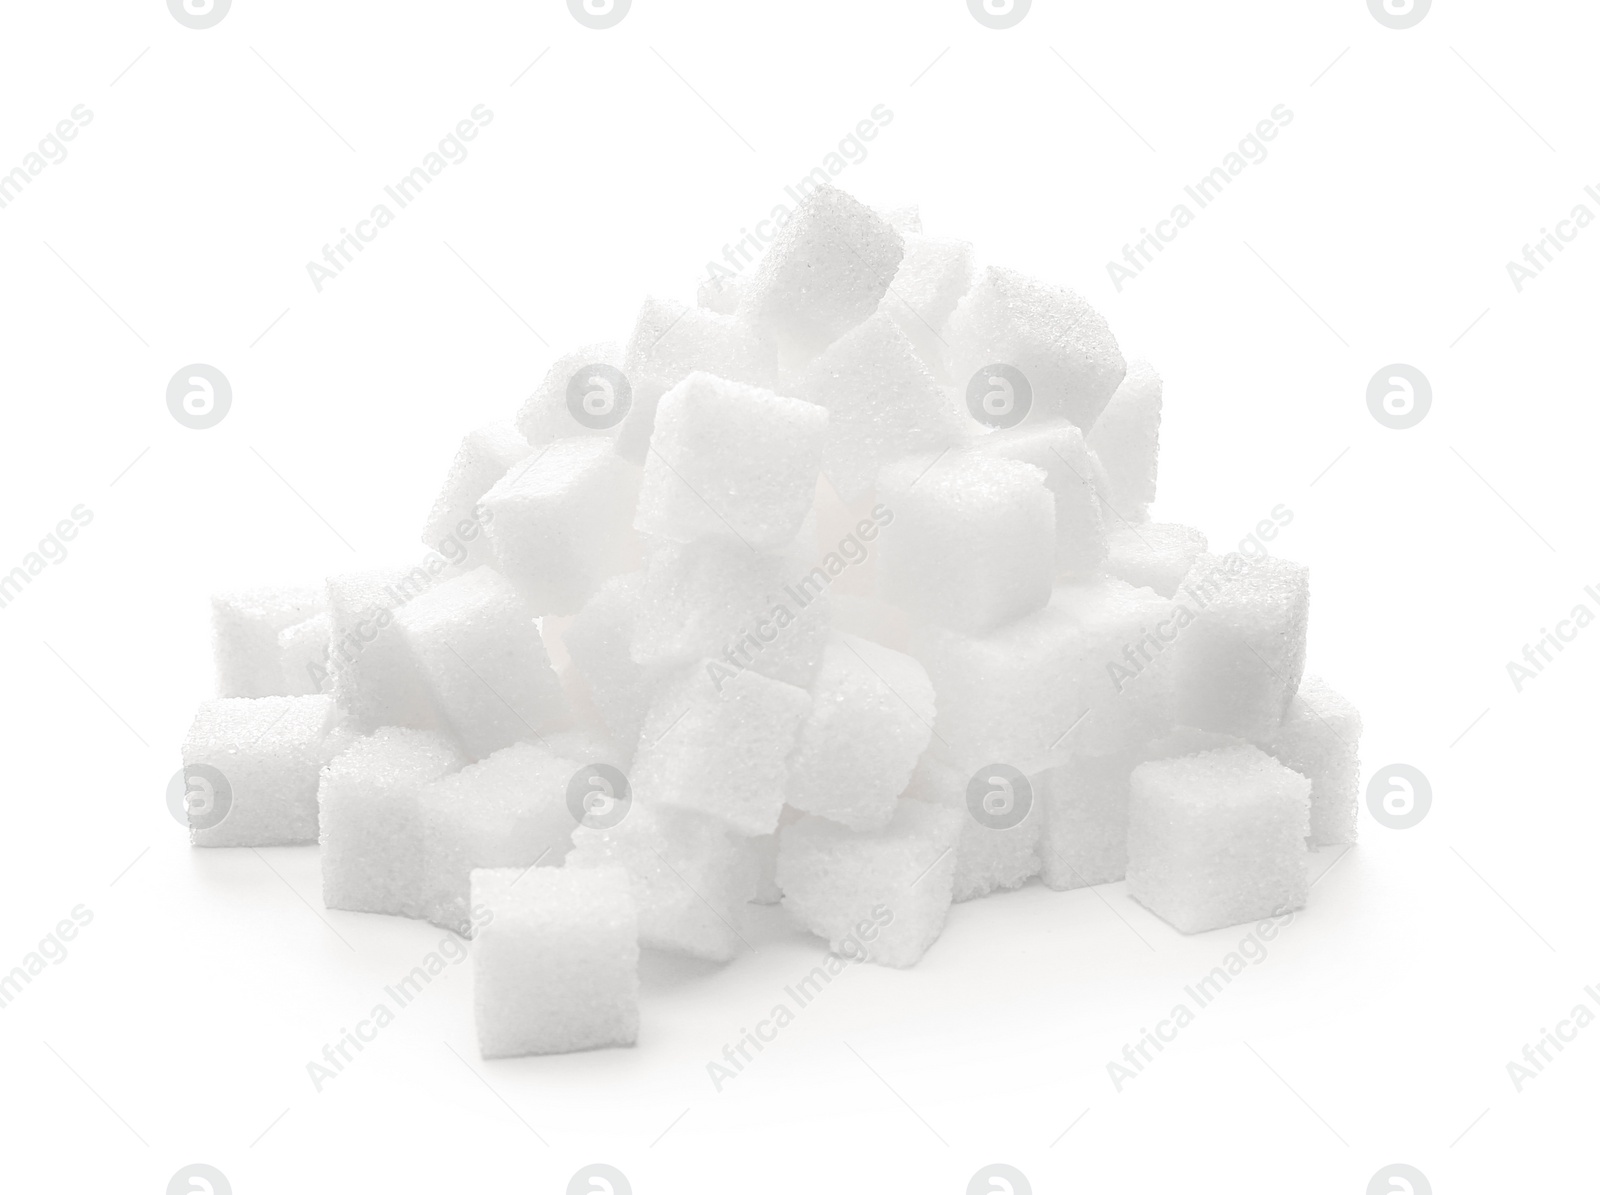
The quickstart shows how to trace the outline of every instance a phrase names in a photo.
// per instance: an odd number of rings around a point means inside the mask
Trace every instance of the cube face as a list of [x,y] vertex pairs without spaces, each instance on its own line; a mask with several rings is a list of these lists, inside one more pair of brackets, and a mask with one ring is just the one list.
[[426,860],[419,796],[426,784],[460,767],[463,761],[453,745],[438,735],[418,730],[388,727],[355,741],[324,768],[318,793],[324,905],[329,908],[419,917],[427,915],[423,902]]
[[357,730],[367,734],[383,726],[402,726],[423,729],[436,728],[438,720],[415,662],[394,624],[396,612],[432,588],[443,573],[418,564],[332,575],[327,582],[330,629],[329,666],[334,696]]
[[859,638],[837,634],[830,640],[811,690],[812,705],[789,761],[787,803],[796,809],[821,815],[857,830],[877,829],[888,823],[917,762],[929,742],[936,712],[934,691],[925,669],[914,658]]
[[954,628],[977,632],[1009,623],[1043,607],[1049,601],[1055,553],[1055,503],[1041,470],[1018,461],[962,456],[933,463],[911,461],[883,470],[879,491],[894,520],[883,531],[878,578],[880,595],[916,616]]
[[411,602],[397,615],[397,629],[437,710],[473,759],[481,759],[504,747],[561,727],[568,718],[566,700],[530,611],[513,586],[491,568],[481,568],[444,582]]
[[700,812],[720,819],[740,835],[751,836],[772,832],[778,826],[787,779],[787,760],[812,701],[807,691],[745,670],[731,677],[719,676],[717,660],[694,665],[664,686],[654,702],[642,732],[631,779],[636,800]]
[[1117,527],[1109,531],[1107,569],[1113,575],[1133,586],[1149,588],[1166,598],[1174,597],[1181,583],[1208,548],[1206,537],[1197,529],[1177,524],[1144,523]]
[[650,448],[661,397],[697,371],[753,387],[771,389],[777,382],[776,347],[744,322],[702,307],[690,308],[675,300],[646,299],[624,356],[623,370],[632,388],[632,403],[619,431],[618,450],[629,460],[643,464]]
[[1058,585],[1051,604],[1076,622],[1082,635],[1083,654],[1079,699],[1087,713],[1066,741],[1074,753],[1111,754],[1136,746],[1172,726],[1174,650],[1182,628],[1173,603],[1145,589],[1136,589],[1112,578]]
[[1141,762],[1137,750],[1106,756],[1080,755],[1048,771],[1041,779],[1040,794],[1044,817],[1040,848],[1042,880],[1048,887],[1059,891],[1123,880],[1127,867],[1128,807],[1132,769]]
[[857,833],[821,817],[807,816],[780,831],[777,877],[785,909],[797,924],[827,940],[835,953],[857,952],[872,962],[905,968],[918,961],[941,932],[950,902],[962,813],[911,799],[901,803],[889,825],[875,832]]
[[972,442],[972,451],[989,456],[1020,461],[1037,467],[1045,473],[1045,484],[1055,498],[1056,566],[1058,577],[1090,579],[1105,562],[1107,554],[1107,531],[1101,507],[1106,478],[1098,460],[1085,443],[1082,432],[1072,423],[1061,420],[1046,422],[1033,421],[987,434]]
[[[539,447],[564,438],[579,437],[616,438],[625,410],[618,414],[618,407],[632,407],[631,382],[619,389],[611,370],[620,370],[623,364],[621,347],[611,342],[597,342],[580,347],[559,357],[548,369],[517,415],[516,427],[529,446]],[[491,484],[508,470],[502,469]]]
[[225,791],[226,812],[218,822],[191,812],[191,840],[194,846],[266,846],[316,842],[318,835],[317,793],[320,769],[330,756],[329,736],[339,715],[331,698],[324,696],[227,698],[203,702],[182,746],[185,770],[207,768],[221,774],[221,786],[211,777],[212,789]]
[[[1042,776],[1024,777],[1019,785],[1015,776],[998,776],[984,767],[970,775],[960,772],[928,754],[920,760],[904,796],[962,814],[952,879],[952,900],[957,903],[1018,887],[1040,872],[1044,819]],[[1001,805],[994,802],[997,795],[1007,798]]]
[[311,618],[292,625],[279,632],[277,645],[284,677],[286,694],[293,696],[317,694],[331,688],[329,657],[332,621],[330,615],[325,611]]
[[888,316],[908,339],[920,357],[939,378],[945,375],[945,339],[943,334],[958,303],[971,287],[974,273],[973,247],[969,242],[924,236],[914,231],[904,233],[905,250],[902,262],[880,305],[879,312]]
[[639,532],[685,543],[704,537],[729,539],[755,551],[779,549],[794,540],[811,509],[827,430],[827,412],[821,406],[696,372],[662,397],[634,523]]
[[1359,745],[1363,726],[1357,709],[1318,677],[1306,676],[1275,735],[1264,748],[1288,768],[1312,780],[1309,846],[1349,844],[1357,841],[1360,776]]
[[714,961],[728,961],[743,949],[746,906],[756,896],[757,856],[751,841],[734,836],[723,822],[704,814],[635,802],[617,824],[606,828],[581,826],[573,834],[574,847],[567,867],[621,866],[628,872],[638,916],[640,945]]
[[991,266],[980,275],[951,316],[945,338],[950,343],[951,378],[954,385],[965,388],[972,377],[990,365],[1008,365],[1026,377],[1032,396],[1032,418],[1069,420],[1085,431],[1091,429],[1124,377],[1127,365],[1105,320],[1075,293],[1043,283],[1017,271]]
[[1297,689],[1304,669],[1309,601],[1308,569],[1264,555],[1252,561],[1233,554],[1222,561],[1203,555],[1180,587],[1178,600],[1194,611],[1193,623],[1179,634],[1172,653],[1176,721],[1256,741],[1272,737]]
[[746,290],[740,312],[758,327],[782,340],[792,357],[802,358],[814,354],[869,316],[883,299],[904,255],[904,239],[887,221],[852,197],[826,183],[806,196],[759,264]]
[[313,587],[258,587],[214,594],[211,602],[215,664],[219,697],[247,698],[290,695],[292,687],[298,690],[302,678],[288,675],[278,640],[280,633],[321,613],[327,608],[323,594]]
[[1134,356],[1127,362],[1127,373],[1089,432],[1089,442],[1106,470],[1108,482],[1107,503],[1119,515],[1118,522],[1141,523],[1156,495],[1160,419],[1162,406],[1162,380],[1148,361]]
[[657,689],[672,669],[663,662],[639,663],[631,655],[644,587],[644,573],[628,573],[611,579],[593,596],[563,634],[563,644],[614,741],[630,758]]
[[889,316],[879,311],[833,343],[807,369],[794,386],[796,395],[828,410],[828,426],[823,468],[830,482],[845,501],[851,503],[871,488],[884,465],[908,456],[931,455],[957,443],[962,433],[960,420],[909,339]]
[[1127,880],[1129,893],[1180,931],[1194,933],[1278,915],[1304,906],[1308,888],[1306,839],[1308,832],[1311,783],[1251,745],[1138,765],[1130,777]]
[[511,469],[526,458],[531,450],[525,436],[511,423],[496,423],[474,430],[463,439],[423,530],[423,542],[449,559],[462,555],[460,562],[470,567],[493,563],[493,550],[483,532],[476,506],[485,493]]
[[468,936],[472,930],[469,903],[471,871],[478,868],[560,867],[570,848],[576,822],[568,806],[568,786],[581,765],[534,744],[522,743],[500,750],[482,761],[428,783],[419,791],[418,806],[424,853],[422,915],[432,923]]
[[473,944],[474,1005],[480,1052],[485,1059],[568,1052],[636,1042],[638,1030],[638,920],[627,873],[621,867],[486,869],[472,872],[471,904],[487,913]]
[[480,500],[496,568],[517,586],[535,615],[576,613],[607,578],[621,571],[629,554],[630,529],[638,494],[638,471],[617,455],[608,439],[575,437],[552,442],[498,480]]

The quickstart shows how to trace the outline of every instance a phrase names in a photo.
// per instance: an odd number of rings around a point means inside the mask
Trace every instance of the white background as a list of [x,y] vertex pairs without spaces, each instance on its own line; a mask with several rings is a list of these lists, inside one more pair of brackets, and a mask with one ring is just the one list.
[[[1519,1095],[1505,1066],[1600,981],[1593,919],[1595,629],[1517,694],[1504,666],[1600,579],[1592,528],[1597,227],[1518,294],[1504,265],[1600,183],[1593,129],[1593,5],[1444,0],[1414,29],[1388,30],[1357,0],[1286,4],[1039,2],[1014,30],[984,29],[958,0],[640,0],[613,30],[584,29],[558,0],[448,4],[239,0],[215,29],[184,29],[157,0],[6,5],[0,35],[0,171],[15,165],[78,103],[95,114],[69,151],[0,213],[0,572],[80,503],[95,513],[69,553],[0,614],[9,813],[0,847],[0,969],[9,969],[78,903],[93,923],[0,1017],[7,1188],[158,1193],[182,1163],[216,1164],[239,1193],[561,1189],[582,1163],[616,1164],[639,1191],[960,1191],[982,1163],[1017,1165],[1037,1190],[1359,1192],[1384,1163],[1417,1165],[1439,1192],[1562,1189],[1593,1137],[1600,1028],[1589,1029]],[[228,582],[303,578],[416,553],[420,523],[461,433],[514,410],[557,352],[599,336],[623,337],[644,293],[690,297],[704,267],[880,103],[895,119],[838,182],[872,204],[920,203],[927,228],[1084,293],[1167,377],[1158,518],[1195,524],[1224,547],[1281,502],[1296,516],[1276,548],[1313,568],[1312,663],[1365,712],[1364,767],[1406,761],[1431,778],[1435,805],[1417,829],[1388,831],[1371,820],[1272,949],[1120,1095],[1105,1067],[1241,938],[1242,930],[1181,938],[1114,886],[1062,895],[1035,886],[954,909],[943,937],[913,971],[854,967],[719,1095],[704,1066],[819,959],[822,945],[769,919],[753,953],[721,968],[648,959],[638,1048],[485,1064],[475,1056],[468,968],[450,971],[319,1095],[304,1068],[439,939],[430,926],[320,909],[316,850],[192,851],[162,804],[183,732],[210,683],[206,594]],[[455,165],[319,295],[304,267],[479,103],[495,118]],[[1280,103],[1295,115],[1274,143],[1143,275],[1116,293],[1104,267]],[[1433,382],[1434,408],[1416,429],[1388,431],[1367,413],[1366,382],[1389,362],[1412,363]],[[188,431],[166,412],[166,380],[196,360],[232,379],[234,409],[216,429]]]

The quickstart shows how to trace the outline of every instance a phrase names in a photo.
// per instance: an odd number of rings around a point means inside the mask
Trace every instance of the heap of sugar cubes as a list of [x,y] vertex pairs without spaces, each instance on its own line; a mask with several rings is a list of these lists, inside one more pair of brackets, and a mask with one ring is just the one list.
[[836,188],[808,194],[753,272],[701,286],[697,305],[648,298],[626,344],[592,343],[558,359],[513,419],[466,435],[425,526],[422,560],[330,576],[324,586],[223,593],[212,599],[220,698],[203,703],[183,748],[191,839],[197,847],[318,843],[326,907],[420,918],[473,938],[477,1034],[484,1057],[570,1051],[636,1040],[640,947],[726,962],[744,950],[751,903],[775,904],[841,956],[907,968],[938,939],[952,904],[1039,880],[1055,891],[1126,880],[1128,893],[1181,932],[1193,933],[1281,914],[1305,904],[1309,848],[1355,840],[1359,714],[1304,670],[1308,570],[1269,553],[1270,519],[1236,551],[1214,556],[1197,529],[1151,522],[1163,384],[1150,364],[1125,358],[1105,320],[1075,294],[1007,267],[977,264],[970,243],[924,235],[914,208],[882,216]]

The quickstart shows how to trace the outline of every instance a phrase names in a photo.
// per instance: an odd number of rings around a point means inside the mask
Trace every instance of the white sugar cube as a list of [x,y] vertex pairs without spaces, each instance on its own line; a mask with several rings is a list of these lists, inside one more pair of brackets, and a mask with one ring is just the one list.
[[263,587],[216,593],[211,600],[214,653],[219,697],[256,697],[288,695],[301,691],[301,677],[287,675],[278,637],[283,630],[316,616],[327,608],[323,594],[313,587]]
[[932,733],[935,710],[934,690],[922,665],[911,657],[854,636],[835,635],[827,646],[816,678],[811,687],[812,704],[789,762],[788,804],[801,811],[823,815],[854,829],[877,829],[887,823]]
[[[551,365],[520,410],[515,423],[528,445],[539,447],[561,439],[588,436],[614,439],[632,401],[632,386],[625,376],[617,381],[623,362],[621,348],[610,341],[588,344],[562,355]],[[491,482],[506,474],[505,468]]]
[[339,713],[329,696],[273,696],[256,698],[225,698],[202,703],[183,743],[183,758],[192,843],[197,846],[261,846],[316,842],[318,834],[317,788],[320,769],[330,756],[329,737]]
[[1107,557],[1107,531],[1103,520],[1101,499],[1105,483],[1104,472],[1076,426],[1063,420],[1030,422],[984,435],[969,443],[972,451],[990,456],[1021,461],[1044,470],[1045,484],[1055,498],[1056,566],[1059,575],[1070,578],[1090,578],[1102,567]]
[[615,742],[630,757],[657,689],[672,667],[666,659],[643,663],[633,659],[632,650],[644,586],[643,572],[623,574],[604,583],[562,634],[564,645],[595,706]]
[[1174,597],[1180,584],[1207,548],[1207,538],[1197,529],[1177,524],[1145,523],[1113,527],[1108,536],[1108,556],[1106,567],[1111,574],[1137,587],[1146,587],[1165,597]]
[[497,423],[476,429],[464,438],[451,465],[443,487],[429,515],[423,531],[423,542],[451,563],[472,567],[493,562],[493,551],[485,535],[477,504],[484,494],[510,470],[529,455],[530,447],[523,433],[509,423]]
[[1089,443],[1099,456],[1108,476],[1107,502],[1123,523],[1141,523],[1156,495],[1157,467],[1163,382],[1149,362],[1136,356],[1128,359],[1126,375],[1089,432]]
[[559,727],[569,718],[565,698],[529,607],[508,580],[486,566],[446,581],[407,604],[397,615],[397,628],[444,722],[453,730],[471,758],[481,759],[495,751]]
[[331,576],[326,583],[330,620],[329,665],[334,695],[358,731],[369,732],[384,726],[437,727],[438,719],[416,664],[394,624],[397,612],[437,584],[445,571],[443,559],[434,555],[422,564],[365,570]]
[[748,284],[748,277],[730,273],[709,275],[698,284],[696,294],[698,306],[719,314],[732,316],[738,311]]
[[1141,761],[1137,750],[1111,755],[1078,755],[1041,775],[1038,794],[1044,813],[1040,845],[1041,877],[1050,889],[1065,890],[1123,880],[1127,865],[1127,832],[1130,779],[1133,768]]
[[285,628],[278,635],[278,647],[287,695],[309,695],[330,690],[332,685],[329,667],[329,656],[332,622],[330,614],[325,611]]
[[352,743],[323,768],[318,794],[324,905],[329,908],[420,917],[428,913],[423,901],[426,855],[421,813],[421,793],[428,783],[459,768],[463,761],[454,746],[436,733],[388,726]]
[[1318,677],[1306,676],[1273,738],[1262,746],[1287,767],[1311,779],[1310,846],[1355,843],[1357,836],[1360,778],[1359,745],[1363,723],[1355,707]]
[[785,910],[798,925],[827,940],[834,953],[903,968],[917,963],[942,930],[951,900],[956,850],[963,814],[916,800],[901,801],[892,820],[878,831],[854,832],[826,818],[808,816],[781,830],[777,876]]
[[929,753],[922,757],[904,796],[955,811],[962,815],[952,883],[952,899],[957,903],[1018,887],[1041,871],[1041,833],[1045,820],[1041,777],[983,766],[968,774],[944,763]]
[[1308,834],[1311,782],[1249,745],[1142,764],[1133,771],[1130,782],[1127,880],[1129,893],[1183,933],[1194,933],[1279,915],[1303,907],[1308,891],[1306,838]]
[[630,555],[629,535],[638,489],[638,470],[619,456],[608,439],[575,437],[551,442],[497,481],[481,499],[497,569],[518,586],[536,615],[576,613],[605,579],[625,569]]
[[636,1042],[638,1031],[638,924],[628,876],[621,867],[540,869],[476,869],[471,878],[471,905],[485,909],[487,920],[478,931],[473,944],[474,1002],[479,1049],[485,1059],[568,1052]]
[[942,379],[949,348],[945,334],[951,314],[972,285],[974,264],[972,244],[964,241],[923,236],[914,232],[906,232],[904,258],[878,310],[889,317],[911,342],[918,354]]

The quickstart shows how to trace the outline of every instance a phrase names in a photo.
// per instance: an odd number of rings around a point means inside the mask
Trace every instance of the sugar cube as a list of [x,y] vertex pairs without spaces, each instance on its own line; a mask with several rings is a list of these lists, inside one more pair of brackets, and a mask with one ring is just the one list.
[[284,676],[286,696],[310,695],[330,689],[329,656],[332,622],[330,614],[325,610],[310,618],[287,627],[278,633],[278,651]]
[[415,662],[394,625],[396,612],[435,586],[445,571],[443,559],[435,555],[419,565],[364,570],[332,576],[327,582],[330,629],[329,662],[334,696],[359,731],[369,732],[384,726],[437,727],[438,720]]
[[1056,565],[1058,575],[1068,578],[1091,578],[1105,562],[1107,554],[1107,534],[1102,514],[1101,498],[1105,485],[1104,473],[1093,452],[1086,446],[1081,430],[1064,420],[1026,422],[1016,427],[995,431],[970,442],[971,451],[995,457],[1025,462],[1044,471],[1046,485],[1055,499]]
[[951,314],[971,286],[974,269],[972,244],[964,241],[923,236],[916,232],[906,232],[904,257],[878,309],[888,316],[910,341],[920,357],[944,381],[948,344],[945,334]]
[[1156,493],[1160,419],[1162,406],[1162,380],[1148,361],[1138,357],[1129,357],[1125,376],[1089,432],[1089,446],[1095,450],[1108,474],[1107,504],[1118,515],[1117,522],[1135,524],[1143,521]]
[[443,487],[429,515],[423,531],[423,542],[453,563],[473,567],[493,562],[494,556],[478,512],[478,502],[491,487],[528,456],[531,449],[523,433],[509,423],[497,423],[476,429],[465,437],[457,451]]
[[1139,763],[1139,752],[1131,750],[1111,755],[1080,754],[1042,774],[1038,794],[1044,813],[1040,850],[1042,880],[1048,887],[1060,891],[1122,880],[1127,866],[1127,826],[1131,770]]
[[1165,597],[1173,597],[1196,561],[1207,549],[1207,538],[1197,529],[1177,524],[1145,523],[1113,527],[1108,534],[1108,556],[1106,567],[1111,574],[1136,587],[1146,587]]
[[256,697],[288,695],[300,686],[301,678],[287,676],[277,637],[284,630],[315,616],[326,608],[323,595],[312,587],[260,587],[217,593],[211,599],[214,652],[218,691],[220,697]]
[[1360,767],[1358,751],[1362,727],[1361,716],[1354,706],[1319,678],[1306,675],[1271,741],[1261,745],[1287,767],[1311,779],[1310,846],[1355,843],[1357,836]]
[[1041,871],[1041,833],[1045,818],[1039,776],[1030,777],[1007,767],[985,766],[970,773],[959,771],[928,753],[920,759],[906,792],[906,798],[957,811],[962,817],[952,880],[952,899],[957,903],[1020,886]]
[[645,574],[638,572],[613,577],[600,588],[566,629],[562,639],[575,669],[581,677],[596,708],[616,743],[631,757],[655,691],[671,668],[669,660],[640,663],[631,654]]
[[[622,371],[622,350],[612,342],[599,342],[585,345],[561,356],[550,366],[517,415],[517,428],[530,446],[539,447],[561,439],[586,436],[614,438],[634,399],[631,382]],[[507,472],[503,468],[493,481]]]

